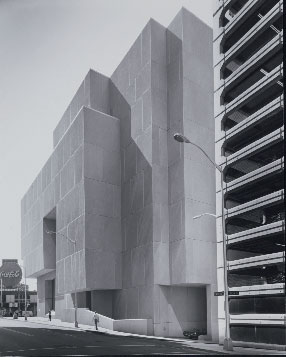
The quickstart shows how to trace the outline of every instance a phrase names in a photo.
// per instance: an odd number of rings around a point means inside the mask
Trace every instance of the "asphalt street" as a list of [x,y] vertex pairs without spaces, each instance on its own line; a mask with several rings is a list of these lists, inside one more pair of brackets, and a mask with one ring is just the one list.
[[192,348],[187,346],[180,342],[162,340],[136,337],[110,335],[94,331],[85,331],[46,325],[13,320],[5,318],[0,320],[0,356],[79,356],[102,355],[149,355],[153,354],[172,355],[182,354],[187,355],[209,354],[209,352]]

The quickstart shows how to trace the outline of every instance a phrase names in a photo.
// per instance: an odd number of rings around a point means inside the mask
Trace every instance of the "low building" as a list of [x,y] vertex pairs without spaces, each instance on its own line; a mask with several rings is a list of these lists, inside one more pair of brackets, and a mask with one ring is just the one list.
[[57,317],[67,322],[73,314],[76,290],[79,308],[87,308],[114,319],[143,319],[148,321],[148,333],[160,336],[182,336],[183,331],[195,328],[207,330],[209,338],[216,339],[217,335],[216,268],[216,245],[215,220],[211,217],[193,220],[194,215],[215,211],[215,170],[195,147],[181,145],[173,139],[174,132],[182,132],[199,145],[214,159],[213,82],[212,55],[212,29],[186,10],[182,8],[167,29],[151,18],[110,79],[90,69],[54,131],[54,150],[22,200],[22,253],[28,276],[38,278],[38,315],[43,316],[50,309],[54,309]]
[[[2,305],[0,301],[1,309],[5,315],[9,316],[16,312],[25,312],[25,285],[20,283],[17,287],[9,289],[4,287],[2,291]],[[26,285],[26,292],[27,312],[31,312],[32,316],[37,316],[37,291],[30,291],[28,285]]]
[[[30,314],[37,315],[37,291],[29,291],[28,285],[20,283],[23,277],[22,270],[22,266],[18,264],[18,259],[2,259],[2,264],[0,267],[0,315],[12,315],[15,311],[18,312],[25,311],[25,300],[26,302],[27,311],[30,311]],[[26,291],[26,297],[24,296]]]

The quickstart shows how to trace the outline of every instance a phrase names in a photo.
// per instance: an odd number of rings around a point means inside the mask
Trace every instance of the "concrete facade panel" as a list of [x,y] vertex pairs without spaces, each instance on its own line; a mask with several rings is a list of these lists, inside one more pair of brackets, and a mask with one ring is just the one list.
[[155,164],[164,167],[168,167],[168,134],[167,130],[162,129],[156,126],[153,126],[152,136],[153,156],[152,160],[154,165]]
[[147,287],[141,288],[140,286],[138,290],[139,296],[139,316],[141,316],[141,318],[148,319],[152,319],[153,317],[153,303],[154,295],[153,291],[154,287],[155,286],[151,285]]
[[155,20],[151,19],[150,21],[151,27],[151,60],[163,65],[166,65],[166,29],[162,25],[155,21]]
[[135,143],[133,142],[131,142],[126,148],[124,152],[124,181],[128,180],[133,177],[136,173],[136,154]]
[[119,132],[119,122],[117,118],[110,116],[98,111],[87,108],[83,108],[84,114],[84,142],[90,144],[97,145],[102,148],[108,151],[120,151],[120,138],[118,134]]
[[154,253],[153,251],[154,257],[154,282],[155,284],[164,285],[169,285],[170,283],[170,272],[169,265],[170,267],[169,258],[169,244],[167,243],[154,243]]
[[137,217],[137,245],[140,246],[144,245],[149,244],[152,242],[153,238],[152,221],[153,223],[153,205],[149,205],[149,206],[144,207],[144,209],[138,212]]
[[142,67],[143,67],[148,63],[151,61],[151,21],[153,20],[150,20],[146,25],[142,31],[141,35],[142,41],[141,45],[142,47],[141,58],[142,56],[141,61]]
[[137,75],[136,78],[135,95],[136,101],[150,88],[151,82],[151,63],[147,63],[141,70]]
[[125,226],[125,248],[128,250],[133,248],[137,246],[137,232],[138,228],[137,227],[138,223],[137,222],[138,218],[136,214],[132,215],[132,214],[126,219]]
[[145,207],[149,206],[152,202],[152,179],[153,179],[152,175],[152,171],[150,167],[147,167],[146,171],[145,169],[144,172],[144,207]]
[[131,250],[131,282],[132,286],[136,286],[145,285],[145,248],[143,247],[136,247]]
[[129,183],[130,183],[129,187],[130,189],[129,193],[130,205],[130,212],[133,213],[138,211],[139,210],[143,209],[144,199],[144,174],[143,172],[139,172],[138,174],[131,179],[130,179]]
[[135,102],[135,103],[131,108],[131,115],[133,119],[131,123],[131,135],[133,139],[136,139],[137,136],[141,134],[142,134],[143,126],[143,101],[141,97],[140,99]]
[[[167,117],[168,119],[167,110],[167,92],[164,90],[159,89],[154,86],[152,89],[152,95],[153,99],[152,106],[153,110],[152,111],[152,123],[162,129],[167,130],[168,126]],[[167,82],[167,80],[165,77],[165,81]],[[164,74],[166,74],[165,72],[164,70]],[[153,65],[156,66],[156,64]]]
[[[131,277],[131,250],[128,250],[122,253],[122,285],[123,289],[127,289],[131,287],[132,286]],[[125,314],[124,316],[126,316]]]
[[113,306],[113,315],[114,319],[126,319],[127,317],[127,300],[126,296],[127,290],[125,289],[121,289],[123,290],[118,290],[114,291],[113,300],[112,302]]
[[[109,91],[109,78],[106,77],[99,73],[95,71],[91,70],[90,73],[89,85],[90,95],[90,107],[103,113],[110,114]],[[82,104],[86,106],[88,105],[86,104]]]
[[135,41],[128,53],[128,62],[129,80],[129,84],[131,84],[135,79],[137,77],[138,73],[142,67],[141,52],[141,34],[140,34]]
[[[208,92],[198,84],[196,82],[188,80],[186,77],[183,81],[184,89],[184,118],[187,117],[189,126],[190,126],[194,123],[204,128],[208,128],[210,131],[214,129],[214,121],[210,120],[213,114],[213,101],[211,98],[211,94],[212,90],[208,89]],[[191,131],[187,133],[193,136],[195,131],[191,132]],[[206,100],[209,100],[209,105],[205,105]],[[197,139],[201,142],[199,134],[198,134]],[[212,132],[213,139],[214,141],[214,135]],[[210,97],[210,99],[207,98]]]
[[126,294],[127,301],[126,318],[129,319],[138,318],[139,310],[139,288],[135,287],[136,288],[129,289],[127,295]]
[[171,280],[171,284],[182,284],[186,283],[186,269],[187,271],[186,261],[187,257],[186,256],[186,242],[183,238],[182,240],[176,240],[170,243],[170,256],[171,266],[170,270]]
[[152,118],[152,103],[151,105],[152,98],[151,89],[150,89],[144,93],[142,97],[143,105],[142,112],[143,128],[143,132],[151,126]]
[[151,166],[152,162],[152,128],[151,126],[148,128],[139,136],[138,137],[136,141],[137,146],[136,151],[136,168],[137,172],[147,169]]
[[169,201],[171,205],[172,204],[184,198],[184,164],[183,160],[180,160],[169,166],[169,182],[168,180],[170,197]]
[[113,185],[103,182],[101,182],[85,178],[85,189],[93,194],[86,198],[85,205],[85,210],[87,214],[96,214],[111,217],[115,217],[113,209],[115,197],[114,192]]
[[85,242],[85,249],[101,249],[104,251],[121,252],[122,248],[121,240],[119,234],[121,227],[121,223],[119,218],[113,218],[109,217],[90,214],[86,214],[85,217],[86,237]]
[[121,280],[117,279],[116,272],[117,265],[116,260],[117,254],[110,251],[103,251],[96,249],[85,249],[85,259],[87,279],[87,288],[92,289],[121,289]]

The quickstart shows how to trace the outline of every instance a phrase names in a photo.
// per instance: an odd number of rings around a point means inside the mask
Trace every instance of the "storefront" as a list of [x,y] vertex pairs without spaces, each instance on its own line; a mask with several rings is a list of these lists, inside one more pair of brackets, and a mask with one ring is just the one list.
[[22,311],[25,311],[25,290],[26,292],[26,309],[29,313],[30,316],[35,316],[37,313],[37,291],[30,291],[28,286],[20,283],[22,276],[22,269],[18,263],[17,259],[2,259],[2,265],[0,268],[0,307],[1,315],[6,316],[12,316],[15,311],[20,315],[22,315]]
[[[1,304],[4,317],[5,316],[12,316],[14,312],[18,312],[21,316],[25,309],[25,284],[19,284],[16,288],[12,289],[3,289],[2,294],[2,304]],[[29,287],[26,285],[27,293],[27,310],[30,316],[35,316],[37,313],[37,291],[29,291]]]

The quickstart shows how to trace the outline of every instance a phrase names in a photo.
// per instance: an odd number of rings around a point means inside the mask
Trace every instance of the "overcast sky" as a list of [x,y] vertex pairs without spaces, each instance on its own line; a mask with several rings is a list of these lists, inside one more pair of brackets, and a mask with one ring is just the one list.
[[[89,69],[92,68],[108,76],[111,75],[143,28],[151,17],[163,25],[167,27],[181,7],[185,7],[210,26],[212,26],[212,0],[0,0],[0,153],[1,157],[0,176],[0,195],[1,199],[0,212],[1,231],[0,236],[0,259],[15,258],[21,262],[20,225],[20,201],[34,179],[52,152],[52,132]],[[29,281],[31,287],[35,287],[33,282]]]

